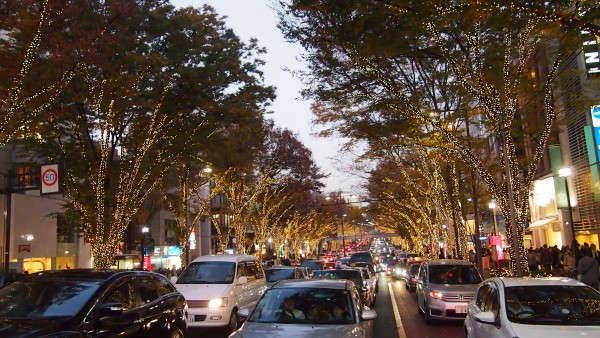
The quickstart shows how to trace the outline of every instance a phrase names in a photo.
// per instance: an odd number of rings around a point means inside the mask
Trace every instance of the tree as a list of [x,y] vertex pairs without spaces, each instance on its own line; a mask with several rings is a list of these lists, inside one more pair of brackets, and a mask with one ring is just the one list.
[[173,6],[160,1],[89,3],[84,16],[73,18],[84,28],[101,32],[110,25],[111,29],[98,36],[91,47],[79,50],[85,63],[55,105],[46,110],[47,123],[42,125],[46,138],[30,140],[36,143],[30,148],[33,155],[59,159],[66,170],[65,193],[71,200],[70,206],[77,211],[84,226],[84,232],[91,242],[95,268],[109,267],[124,232],[149,195],[156,189],[174,164],[191,161],[200,153],[197,148],[209,135],[222,135],[241,123],[253,121],[261,127],[264,101],[271,99],[272,88],[260,86],[259,72],[255,68],[261,61],[252,60],[256,47],[243,45],[226,29],[209,7],[202,11],[191,9],[173,11]]
[[[523,227],[527,214],[528,191],[555,121],[555,115],[552,103],[552,84],[558,68],[557,52],[573,51],[572,41],[578,40],[579,31],[556,20],[539,20],[539,16],[523,13],[510,2],[486,1],[441,4],[437,2],[393,1],[351,3],[332,1],[294,1],[288,5],[281,3],[280,27],[288,39],[302,43],[308,52],[305,56],[310,68],[305,75],[306,82],[310,84],[304,93],[316,100],[315,110],[318,118],[329,126],[329,131],[357,139],[371,140],[374,133],[364,133],[365,128],[387,135],[397,125],[427,126],[437,131],[449,144],[455,154],[475,168],[499,203],[509,223],[514,221],[516,233],[509,226],[508,237],[521,242],[510,247],[512,257],[520,257],[519,263],[526,261],[521,249]],[[492,171],[476,151],[447,129],[446,119],[440,119],[440,113],[454,112],[455,117],[465,109],[485,118],[490,136],[499,141],[500,153],[498,171]],[[420,58],[438,60],[435,73],[427,72],[422,74],[438,74],[442,68],[448,73],[447,79],[458,90],[468,95],[466,102],[452,104],[437,85],[430,88],[429,100],[421,101],[422,96],[405,82],[403,76],[413,63],[407,61]],[[552,10],[570,12],[569,3],[562,2]],[[434,97],[443,103],[441,110],[432,109],[431,101]],[[564,42],[555,49],[550,42],[557,38]],[[521,274],[520,267],[526,264],[515,264],[515,274]],[[535,64],[538,70],[534,79],[530,76]]]
[[70,38],[75,38],[81,42],[91,40],[97,32],[90,32],[80,27],[72,20],[63,20],[65,16],[80,15],[81,6],[74,5],[71,1],[28,0],[24,1],[5,1],[0,4],[0,71],[3,75],[0,84],[0,110],[3,114],[0,118],[0,146],[4,146],[13,139],[35,133],[38,122],[45,121],[44,113],[69,83],[81,65],[81,57],[72,43],[61,34],[68,30]]

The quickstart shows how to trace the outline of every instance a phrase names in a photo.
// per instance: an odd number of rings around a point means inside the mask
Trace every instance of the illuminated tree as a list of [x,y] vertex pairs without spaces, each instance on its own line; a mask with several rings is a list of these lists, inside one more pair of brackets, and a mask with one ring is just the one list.
[[[418,132],[425,126],[439,133],[459,159],[473,167],[498,201],[509,225],[515,224],[516,234],[508,227],[507,236],[512,242],[513,234],[519,244],[511,246],[511,255],[526,269],[522,235],[527,213],[529,188],[555,122],[555,115],[552,103],[552,89],[561,53],[572,53],[579,47],[581,21],[576,25],[567,25],[551,13],[569,13],[580,11],[582,19],[591,24],[596,8],[591,2],[526,2],[530,8],[526,11],[509,1],[483,1],[462,3],[429,1],[344,2],[325,0],[321,1],[281,3],[280,27],[288,39],[301,43],[307,50],[305,56],[310,70],[303,74],[307,85],[305,95],[316,100],[314,111],[319,122],[326,127],[325,134],[337,134],[356,140],[372,141],[374,136],[387,137],[411,124]],[[440,116],[449,114],[484,121],[488,135],[501,150],[494,170],[468,143],[447,127],[447,119]],[[426,77],[433,78],[446,73],[444,86],[410,86],[417,81],[432,84]],[[464,92],[466,101],[456,102],[450,94]],[[423,72],[414,70],[421,65],[434,65]]]

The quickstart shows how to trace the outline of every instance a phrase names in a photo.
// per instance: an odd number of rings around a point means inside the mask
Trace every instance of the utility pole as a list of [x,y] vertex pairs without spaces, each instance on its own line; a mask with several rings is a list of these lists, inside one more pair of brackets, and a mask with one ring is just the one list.
[[4,245],[3,266],[4,274],[8,274],[10,270],[10,247],[11,225],[11,217],[13,185],[12,179],[14,175],[10,169],[6,175],[5,173],[5,187],[4,191],[5,197],[5,203],[4,222],[5,228],[4,234],[5,238]]

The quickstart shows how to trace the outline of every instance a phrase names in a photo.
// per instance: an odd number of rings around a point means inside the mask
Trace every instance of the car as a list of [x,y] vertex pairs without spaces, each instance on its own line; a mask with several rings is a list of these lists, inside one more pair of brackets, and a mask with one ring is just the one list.
[[496,277],[485,280],[479,287],[475,298],[469,302],[467,316],[464,322],[465,336],[470,338],[521,337],[544,337],[552,335],[563,338],[599,336],[600,332],[600,293],[596,290],[583,283],[573,279],[562,277],[529,278],[523,277],[517,278]]
[[324,267],[323,261],[315,259],[313,260],[304,260],[301,264],[302,267],[307,267],[311,269],[312,271],[317,270],[322,270]]
[[393,265],[391,271],[391,275],[393,279],[404,279],[406,275],[406,265],[401,263],[397,263]]
[[267,289],[267,283],[263,269],[256,256],[244,255],[219,254],[202,256],[196,258],[184,269],[178,277],[172,277],[172,281],[179,292],[186,298],[189,309],[188,324],[189,329],[197,329],[210,327],[222,329],[228,333],[235,331],[239,326],[240,321],[237,313],[239,308],[245,306],[253,306]]
[[356,287],[361,297],[362,303],[364,306],[368,307],[372,304],[375,297],[374,293],[372,292],[362,274],[359,270],[352,268],[335,268],[337,269],[315,271],[313,275],[313,279],[344,279],[352,281]]
[[373,258],[370,252],[366,251],[357,251],[359,252],[354,252],[350,257],[349,264],[355,263],[359,263],[360,262],[373,264]]
[[[307,279],[309,280],[290,280],[282,281],[276,284],[266,292],[254,308],[240,308],[239,315],[248,317],[241,328],[231,335],[230,338],[294,337],[299,338],[307,337],[340,338],[344,337],[372,338],[373,332],[373,319],[377,318],[377,313],[373,310],[362,308],[359,294],[351,281],[343,280]],[[295,306],[291,310],[289,304]]]
[[416,285],[417,275],[419,271],[420,265],[421,267],[421,262],[413,262],[406,265],[404,277],[406,291],[407,290],[410,292],[414,292],[416,288]]
[[68,269],[44,271],[30,274],[0,289],[0,336],[5,338],[18,337],[157,337],[180,338],[187,336],[187,306],[185,298],[177,291],[166,277],[157,273],[141,270],[117,270]]
[[437,260],[422,261],[416,283],[417,305],[419,313],[424,313],[425,323],[429,324],[433,319],[444,320],[464,320],[467,313],[467,304],[473,298],[478,285],[482,280],[481,276],[476,268],[472,263],[460,260],[439,259]]
[[354,269],[358,269],[362,274],[368,288],[369,288],[370,292],[372,295],[370,304],[366,304],[370,307],[374,306],[376,299],[378,289],[376,285],[377,282],[373,276],[367,268],[361,267],[354,267]]
[[28,275],[26,274],[20,274],[13,273],[9,274],[6,274],[0,275],[0,288],[5,286],[11,283],[19,280]]
[[270,287],[277,282],[281,280],[290,279],[304,279],[305,277],[304,273],[299,267],[277,266],[275,267],[268,268],[264,270],[267,282],[267,286]]
[[352,262],[351,267],[364,267],[368,269],[371,273],[371,277],[374,279],[373,283],[375,286],[375,290],[376,294],[378,291],[378,287],[379,275],[375,269],[373,265],[373,264],[361,262],[357,262],[359,263],[353,263]]

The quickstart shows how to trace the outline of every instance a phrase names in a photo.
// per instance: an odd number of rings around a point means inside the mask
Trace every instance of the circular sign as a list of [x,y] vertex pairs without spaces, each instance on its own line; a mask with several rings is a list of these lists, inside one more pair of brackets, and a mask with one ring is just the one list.
[[58,175],[57,171],[53,169],[46,169],[42,174],[42,183],[46,186],[52,186],[57,183]]

